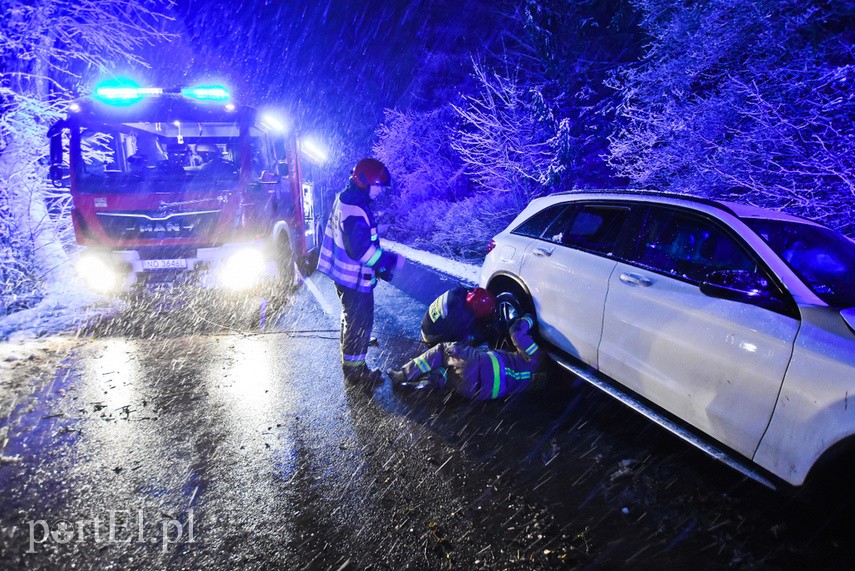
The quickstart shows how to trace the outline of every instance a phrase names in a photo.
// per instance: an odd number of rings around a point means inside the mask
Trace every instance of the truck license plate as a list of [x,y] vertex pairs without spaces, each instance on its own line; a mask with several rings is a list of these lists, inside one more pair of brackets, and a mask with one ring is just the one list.
[[186,259],[151,259],[151,260],[142,260],[143,269],[146,270],[177,269],[186,269],[187,265]]

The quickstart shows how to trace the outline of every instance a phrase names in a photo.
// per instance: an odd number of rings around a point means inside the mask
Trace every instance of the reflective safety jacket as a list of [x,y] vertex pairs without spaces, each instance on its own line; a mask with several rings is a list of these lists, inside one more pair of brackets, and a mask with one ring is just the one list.
[[347,288],[368,292],[376,285],[377,271],[381,272],[381,276],[390,271],[399,263],[397,254],[383,251],[380,245],[376,224],[369,203],[368,193],[352,186],[337,196],[323,239],[317,270],[329,276],[337,283]]
[[477,320],[466,302],[466,297],[470,290],[462,285],[447,291],[432,302],[422,319],[421,328],[422,340],[429,345],[454,341],[478,345],[490,339],[495,335],[493,319]]

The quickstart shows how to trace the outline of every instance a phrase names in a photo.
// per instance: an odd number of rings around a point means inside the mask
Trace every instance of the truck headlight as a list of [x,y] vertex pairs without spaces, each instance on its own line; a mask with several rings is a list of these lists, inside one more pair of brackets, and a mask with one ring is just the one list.
[[88,287],[97,292],[104,293],[116,290],[122,280],[119,274],[103,256],[96,254],[88,253],[82,255],[78,260],[76,267],[78,273],[83,279]]
[[244,248],[230,255],[225,261],[220,272],[220,281],[224,287],[234,290],[241,290],[249,288],[257,284],[265,269],[265,258],[259,250],[252,248]]

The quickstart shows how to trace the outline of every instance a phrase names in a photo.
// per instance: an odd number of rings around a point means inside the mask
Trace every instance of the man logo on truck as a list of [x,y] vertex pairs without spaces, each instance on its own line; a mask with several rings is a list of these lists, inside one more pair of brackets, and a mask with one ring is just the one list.
[[[152,223],[140,223],[139,228],[141,234],[154,232],[158,233],[171,232],[181,232],[182,228],[178,223],[172,222],[167,222],[165,224],[150,222]],[[193,225],[189,225],[184,228],[192,231]]]

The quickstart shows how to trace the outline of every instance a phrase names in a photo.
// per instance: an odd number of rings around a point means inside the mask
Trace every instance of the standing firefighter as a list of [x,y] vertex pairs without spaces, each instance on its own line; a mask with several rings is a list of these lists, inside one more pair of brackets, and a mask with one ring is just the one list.
[[333,279],[342,305],[341,352],[344,377],[349,382],[378,382],[382,380],[381,372],[367,368],[366,356],[374,319],[374,289],[377,277],[389,281],[392,277],[392,270],[402,268],[404,257],[381,249],[376,224],[369,204],[391,183],[390,173],[383,163],[371,158],[363,158],[356,164],[346,189],[337,196],[321,247],[318,269]]
[[431,303],[422,320],[421,329],[422,340],[430,346],[438,343],[456,341],[476,345],[496,338],[496,299],[488,290],[479,287],[471,289],[462,286],[458,286],[444,293]]
[[403,365],[401,369],[388,372],[394,386],[404,386],[412,384],[424,375],[429,375],[429,381],[441,388],[447,387],[467,398],[477,400],[495,399],[522,392],[532,385],[535,374],[541,369],[545,359],[544,353],[532,338],[533,316],[527,315],[513,322],[509,329],[510,337],[515,347],[515,351],[488,350],[484,347],[473,347],[461,342],[441,343]]

